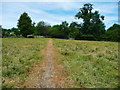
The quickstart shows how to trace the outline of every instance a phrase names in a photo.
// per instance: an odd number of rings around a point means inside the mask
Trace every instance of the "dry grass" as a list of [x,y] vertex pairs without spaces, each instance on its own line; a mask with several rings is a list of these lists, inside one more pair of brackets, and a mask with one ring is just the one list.
[[111,88],[118,87],[118,43],[113,42],[95,41],[83,41],[71,40],[67,40],[55,39],[54,41],[54,45],[55,45],[58,51],[61,55],[60,59],[58,59],[64,63],[64,67],[67,73],[68,73],[68,77],[67,77],[70,81],[74,82],[74,86],[72,87],[80,88],[78,87],[95,88]]
[[2,45],[3,43],[2,52],[3,61],[2,63],[2,67],[3,71],[2,69],[3,81],[2,79],[3,87],[7,88],[16,87],[17,87],[17,84],[23,81],[28,75],[28,73],[31,69],[31,67],[38,63],[42,60],[42,56],[41,53],[40,53],[43,48],[45,48],[47,40],[48,39],[40,38],[33,39],[17,38],[3,38],[2,41],[3,39]]

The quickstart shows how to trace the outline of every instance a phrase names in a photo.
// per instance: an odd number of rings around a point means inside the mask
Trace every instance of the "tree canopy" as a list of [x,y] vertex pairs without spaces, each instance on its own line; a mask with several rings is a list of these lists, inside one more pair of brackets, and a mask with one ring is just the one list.
[[49,28],[47,27],[50,27],[48,24],[43,21],[41,21],[37,23],[35,34],[38,35],[44,36],[48,36],[49,32]]
[[120,25],[118,24],[112,24],[114,25],[109,28],[108,29],[105,33],[105,34],[102,35],[104,39],[104,40],[113,41],[119,41],[120,43]]
[[20,31],[22,35],[22,36],[27,37],[27,35],[32,34],[33,33],[32,24],[32,20],[31,19],[25,11],[23,14],[21,14],[20,18],[19,18],[17,26],[18,26],[18,28]]
[[94,37],[95,38],[99,38],[101,34],[103,34],[105,30],[105,26],[103,22],[102,21],[104,20],[104,16],[102,14],[101,17],[98,11],[94,11],[93,13],[92,9],[93,11],[93,4],[91,4],[87,3],[89,4],[84,4],[84,5],[81,9],[80,7],[80,11],[74,16],[78,19],[82,19],[83,21],[82,25],[81,26],[81,30],[83,31],[81,31],[83,35],[90,35]]

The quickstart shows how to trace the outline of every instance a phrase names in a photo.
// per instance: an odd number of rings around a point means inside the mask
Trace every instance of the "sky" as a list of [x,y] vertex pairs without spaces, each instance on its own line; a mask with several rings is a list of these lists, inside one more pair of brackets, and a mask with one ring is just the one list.
[[83,4],[88,3],[94,4],[93,5],[93,9],[94,7],[93,13],[95,10],[99,11],[100,15],[104,15],[105,16],[105,20],[103,22],[105,23],[106,29],[113,25],[114,23],[118,23],[118,0],[103,0],[99,1],[95,0],[48,0],[44,0],[44,3],[43,0],[8,0],[3,0],[0,2],[0,6],[3,6],[1,7],[0,8],[0,26],[1,24],[3,28],[9,29],[13,27],[17,27],[17,23],[20,16],[23,12],[27,12],[28,14],[31,18],[33,22],[38,23],[40,21],[44,21],[49,24],[52,25],[60,24],[61,22],[66,20],[69,24],[70,23],[74,21],[75,21],[81,24],[82,20],[75,19],[75,16],[79,9],[83,7]]

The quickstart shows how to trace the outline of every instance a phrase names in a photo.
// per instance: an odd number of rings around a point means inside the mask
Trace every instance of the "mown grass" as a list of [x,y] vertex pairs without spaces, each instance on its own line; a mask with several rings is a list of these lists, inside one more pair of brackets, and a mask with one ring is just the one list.
[[37,63],[41,60],[42,60],[42,55],[40,53],[43,48],[45,48],[47,40],[48,39],[42,38],[34,38],[36,39],[29,38],[31,39],[25,38],[3,38],[2,41],[2,60],[3,58],[2,65],[2,76],[3,76],[2,80],[3,88],[7,88],[18,87],[19,83],[23,81],[27,76],[29,71],[30,71],[31,67]]
[[95,41],[86,41],[68,40],[54,39],[54,45],[58,51],[61,55],[62,56],[58,59],[64,63],[64,67],[67,73],[68,73],[68,77],[67,77],[70,81],[74,83],[74,87],[79,88],[79,87],[92,88],[113,88],[118,87],[118,43],[114,42]]

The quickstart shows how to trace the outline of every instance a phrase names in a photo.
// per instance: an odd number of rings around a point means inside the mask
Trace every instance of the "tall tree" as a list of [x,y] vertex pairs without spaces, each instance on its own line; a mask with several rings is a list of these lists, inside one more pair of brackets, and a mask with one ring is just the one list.
[[85,34],[88,34],[89,31],[90,21],[92,17],[92,11],[93,7],[92,6],[94,5],[90,4],[84,4],[84,5],[81,9],[80,7],[80,11],[74,16],[79,19],[83,19],[83,24],[82,25],[83,31],[81,31]]
[[32,20],[31,19],[25,11],[23,14],[21,14],[20,18],[19,18],[17,26],[18,26],[18,28],[20,31],[22,35],[22,36],[27,37],[27,35],[32,34],[33,34],[32,24]]
[[104,23],[101,21],[104,20],[104,16],[100,16],[99,12],[98,11],[92,12],[93,8],[93,4],[91,4],[87,3],[89,4],[84,4],[84,5],[81,9],[80,7],[80,11],[74,16],[78,19],[82,19],[83,20],[82,29],[82,33],[86,35],[92,35],[96,37],[96,36],[100,36],[103,32],[104,34],[105,28]]

